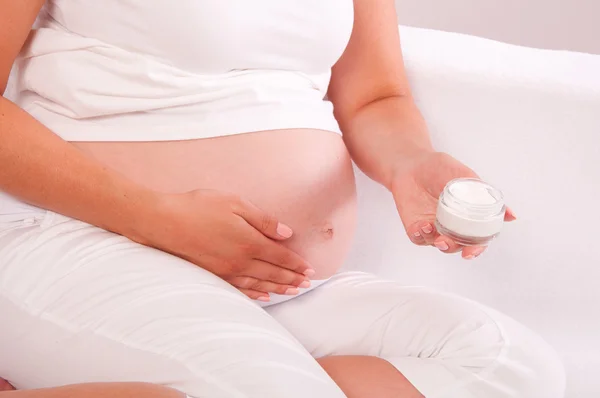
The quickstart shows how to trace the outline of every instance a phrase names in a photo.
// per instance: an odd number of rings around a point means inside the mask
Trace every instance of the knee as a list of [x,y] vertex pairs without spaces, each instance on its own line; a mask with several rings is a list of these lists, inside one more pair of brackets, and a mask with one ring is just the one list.
[[487,313],[482,306],[460,297],[422,289],[414,294],[411,299],[413,307],[418,310],[412,311],[411,316],[417,319],[407,319],[407,323],[417,325],[418,329],[411,332],[419,338],[412,340],[419,343],[409,346],[409,356],[423,358],[429,358],[443,361],[454,366],[472,369],[479,371],[495,364],[506,348],[509,341],[505,333],[496,320]]
[[480,385],[487,393],[482,395],[501,398],[563,398],[565,388],[565,372],[562,364],[554,350],[540,337],[526,327],[506,316],[476,303],[456,296],[423,292],[421,303],[429,319],[426,344],[422,345],[419,353],[420,357],[434,358],[453,369],[458,378],[465,380],[473,380],[473,385]]
[[508,340],[505,352],[499,363],[497,374],[499,379],[504,379],[506,384],[513,388],[515,397],[550,398],[563,398],[566,390],[566,372],[563,364],[555,350],[538,335],[508,317],[503,324],[508,326],[506,332]]
[[546,347],[534,353],[537,359],[536,364],[532,366],[534,372],[538,375],[539,385],[535,382],[532,386],[533,391],[537,392],[537,396],[553,398],[564,398],[566,391],[566,373],[563,362],[559,358],[558,354],[550,347]]

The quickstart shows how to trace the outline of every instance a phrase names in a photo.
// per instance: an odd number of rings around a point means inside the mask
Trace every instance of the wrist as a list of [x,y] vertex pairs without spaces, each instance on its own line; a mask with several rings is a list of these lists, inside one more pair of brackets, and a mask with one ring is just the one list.
[[160,217],[162,205],[168,195],[155,191],[141,188],[132,194],[126,196],[127,203],[126,210],[121,218],[120,227],[121,231],[115,231],[142,245],[153,246],[154,236],[156,233],[157,225],[161,224]]
[[389,177],[385,186],[392,192],[395,184],[398,179],[402,179],[414,171],[421,164],[436,156],[444,155],[442,153],[436,151],[430,147],[420,147],[397,155],[389,168]]

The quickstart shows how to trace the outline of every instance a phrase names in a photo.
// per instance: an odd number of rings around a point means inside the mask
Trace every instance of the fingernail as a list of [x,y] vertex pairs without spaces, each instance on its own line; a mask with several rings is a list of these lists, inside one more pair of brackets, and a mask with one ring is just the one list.
[[312,278],[316,273],[316,271],[312,269],[307,269],[303,274],[309,278]]
[[442,241],[440,241],[434,243],[435,247],[439,249],[441,251],[445,251],[449,250],[449,246],[446,242]]
[[261,296],[256,299],[259,301],[266,302],[270,302],[270,296]]
[[517,218],[517,217],[513,211],[512,209],[508,208],[507,211],[508,215],[514,219],[515,221]]
[[433,228],[429,223],[421,228],[422,230],[425,234],[429,234],[433,232]]
[[297,287],[302,288],[309,288],[311,285],[310,281],[304,281]]
[[476,249],[469,255],[465,257],[465,259],[470,260],[472,260],[480,256],[485,250],[485,248],[480,248]]
[[422,236],[420,232],[416,231],[418,232],[416,232],[412,235],[414,235],[414,237],[419,238]]
[[285,292],[284,294],[287,295],[296,295],[300,293],[299,289],[297,288],[288,288]]
[[485,248],[479,248],[475,250],[472,254],[475,258],[480,256],[485,250]]
[[285,238],[290,238],[293,234],[293,232],[291,228],[284,224],[280,223],[278,223],[277,230],[277,234],[282,237]]

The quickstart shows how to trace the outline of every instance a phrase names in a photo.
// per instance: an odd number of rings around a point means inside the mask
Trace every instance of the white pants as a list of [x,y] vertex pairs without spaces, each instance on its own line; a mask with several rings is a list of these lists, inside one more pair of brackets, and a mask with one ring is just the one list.
[[428,398],[562,398],[565,384],[563,369],[553,351],[532,332],[504,315],[463,298],[422,288],[408,287],[361,273],[340,274],[316,289],[290,301],[262,309],[219,278],[177,257],[140,245],[125,238],[72,219],[24,206],[21,210],[0,217],[0,373],[18,388],[35,388],[87,382],[144,381],[171,386],[197,398],[340,398],[344,395],[313,358],[335,355],[367,355],[385,358],[399,370]]

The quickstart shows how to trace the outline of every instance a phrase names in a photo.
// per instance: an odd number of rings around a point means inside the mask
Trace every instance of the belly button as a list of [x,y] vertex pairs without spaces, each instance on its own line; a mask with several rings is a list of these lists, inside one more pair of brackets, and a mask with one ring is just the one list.
[[334,229],[332,224],[331,223],[327,223],[321,227],[321,232],[325,239],[332,239],[334,234]]

